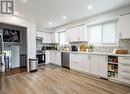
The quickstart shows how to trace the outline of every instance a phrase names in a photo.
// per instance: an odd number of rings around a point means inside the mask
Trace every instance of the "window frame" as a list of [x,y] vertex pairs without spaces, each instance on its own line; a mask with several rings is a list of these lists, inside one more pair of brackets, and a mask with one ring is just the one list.
[[[117,26],[118,26],[117,23],[118,25],[118,20],[113,20],[109,21],[96,24],[90,25],[88,25],[87,29],[88,27],[87,31],[88,30],[88,37],[87,35],[88,39],[88,43],[91,44],[95,45],[96,46],[118,46],[118,40],[119,38],[116,34],[118,34],[117,29],[118,31]],[[103,25],[108,24],[109,23],[114,23],[115,24],[115,43],[103,43]],[[90,30],[89,32],[90,29],[89,28],[96,26],[99,26],[97,25],[101,25],[101,43],[100,44],[96,43],[98,44],[94,43],[96,44],[90,43],[90,39],[88,38],[90,38],[89,34]]]

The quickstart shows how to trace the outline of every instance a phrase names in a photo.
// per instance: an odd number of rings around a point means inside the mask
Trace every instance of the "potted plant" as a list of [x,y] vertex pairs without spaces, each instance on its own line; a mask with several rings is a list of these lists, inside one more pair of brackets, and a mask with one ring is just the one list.
[[89,52],[92,52],[94,48],[94,45],[90,45],[88,46]]

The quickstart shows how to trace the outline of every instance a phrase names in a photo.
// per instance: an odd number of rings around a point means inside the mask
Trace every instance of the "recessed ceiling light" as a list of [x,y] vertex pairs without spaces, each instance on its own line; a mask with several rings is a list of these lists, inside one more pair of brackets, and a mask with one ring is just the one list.
[[64,21],[65,20],[68,18],[65,16],[62,17]]
[[14,13],[14,15],[18,15],[19,14],[16,10]]
[[49,22],[49,25],[52,25],[52,22]]
[[89,10],[93,8],[92,5],[89,5],[88,8]]

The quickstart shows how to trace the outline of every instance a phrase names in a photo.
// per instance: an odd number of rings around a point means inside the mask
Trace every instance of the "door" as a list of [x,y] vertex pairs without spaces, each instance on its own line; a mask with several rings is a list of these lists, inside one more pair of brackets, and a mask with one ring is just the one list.
[[20,59],[19,46],[11,46],[11,62],[12,68],[20,67]]

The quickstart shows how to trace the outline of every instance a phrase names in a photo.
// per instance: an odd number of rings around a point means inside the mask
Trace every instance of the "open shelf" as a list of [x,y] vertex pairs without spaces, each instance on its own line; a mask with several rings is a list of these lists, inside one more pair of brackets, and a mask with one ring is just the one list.
[[118,63],[112,62],[108,62],[108,64],[113,64],[118,65]]
[[111,78],[117,78],[118,76],[118,57],[116,56],[108,56],[108,77]]

